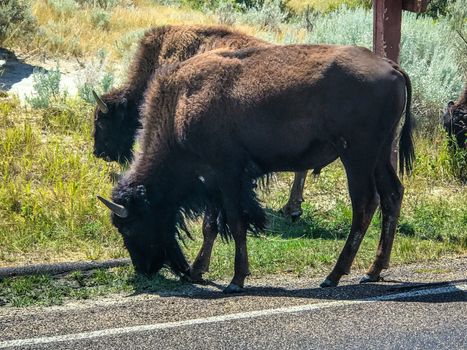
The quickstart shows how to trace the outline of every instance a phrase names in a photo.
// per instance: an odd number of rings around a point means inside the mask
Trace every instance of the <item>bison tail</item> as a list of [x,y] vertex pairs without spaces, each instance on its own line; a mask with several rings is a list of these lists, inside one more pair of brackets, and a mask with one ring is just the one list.
[[399,170],[402,176],[404,173],[411,174],[413,169],[413,162],[415,158],[415,151],[412,132],[413,132],[413,121],[411,111],[412,89],[411,82],[409,77],[406,72],[399,68],[399,70],[404,77],[406,82],[406,95],[405,118],[405,122],[402,129],[399,144]]

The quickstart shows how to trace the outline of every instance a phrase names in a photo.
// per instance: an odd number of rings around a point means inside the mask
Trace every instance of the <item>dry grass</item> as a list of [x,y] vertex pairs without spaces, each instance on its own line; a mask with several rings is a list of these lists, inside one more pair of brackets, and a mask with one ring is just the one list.
[[163,6],[141,4],[136,7],[117,7],[110,12],[110,21],[108,30],[104,31],[92,24],[91,15],[95,8],[81,8],[73,12],[72,16],[63,16],[58,13],[44,0],[37,0],[33,7],[33,12],[46,34],[36,38],[36,45],[46,47],[51,54],[93,56],[100,49],[104,49],[118,57],[116,50],[116,44],[129,33],[155,26],[167,24],[211,24],[215,21],[199,12],[186,8],[180,9],[163,7]]
[[315,10],[322,12],[326,12],[330,10],[335,9],[343,5],[354,7],[362,4],[365,1],[351,0],[289,0],[286,5],[298,13],[304,11],[308,7],[312,8]]
[[[33,6],[33,13],[36,17],[41,31],[29,45],[28,50],[36,49],[54,56],[68,57],[73,56],[93,57],[99,50],[103,49],[110,53],[110,58],[116,60],[121,59],[123,51],[137,41],[140,34],[145,30],[153,26],[189,24],[210,25],[217,24],[217,19],[214,15],[210,15],[185,7],[170,7],[158,5],[147,1],[135,1],[135,7],[118,6],[109,10],[110,18],[109,24],[105,30],[93,24],[91,17],[95,8],[80,8],[65,16],[56,11],[46,0],[36,0]],[[258,31],[251,26],[239,25],[238,29],[253,35]],[[14,42],[9,44],[14,46]]]

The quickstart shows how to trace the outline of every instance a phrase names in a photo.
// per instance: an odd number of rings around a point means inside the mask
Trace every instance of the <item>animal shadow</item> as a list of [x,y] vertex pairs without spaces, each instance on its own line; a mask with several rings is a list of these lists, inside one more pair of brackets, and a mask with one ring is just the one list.
[[279,210],[266,209],[267,221],[266,229],[264,234],[269,235],[279,235],[283,238],[317,238],[333,240],[346,238],[350,230],[351,220],[344,217],[330,223],[320,219],[318,216],[305,212],[303,214],[298,220],[294,221],[283,215]]
[[0,60],[2,64],[0,66],[0,90],[10,90],[14,84],[15,84],[30,76],[33,72],[36,67],[32,65],[23,62],[17,58],[15,54],[11,51],[0,47]]

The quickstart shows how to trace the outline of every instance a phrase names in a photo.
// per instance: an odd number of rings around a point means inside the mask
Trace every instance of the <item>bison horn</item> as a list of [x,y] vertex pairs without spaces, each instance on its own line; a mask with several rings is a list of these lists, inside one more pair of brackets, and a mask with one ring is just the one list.
[[98,199],[116,215],[121,218],[125,218],[128,217],[128,210],[123,206],[112,202],[100,196],[97,196]]
[[96,101],[97,104],[100,111],[104,113],[108,113],[109,110],[107,106],[94,90],[92,90],[92,92],[93,96]]

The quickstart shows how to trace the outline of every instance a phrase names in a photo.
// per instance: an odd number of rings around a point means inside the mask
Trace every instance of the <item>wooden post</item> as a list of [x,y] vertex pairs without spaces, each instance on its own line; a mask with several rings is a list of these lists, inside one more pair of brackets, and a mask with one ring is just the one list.
[[[397,63],[399,62],[400,43],[401,33],[402,5],[402,0],[373,0],[373,51],[379,56],[388,58]],[[399,125],[392,146],[391,163],[397,172],[398,166],[398,148],[400,136],[400,128]]]
[[[373,52],[380,56],[388,58],[397,63],[399,62],[401,31],[402,9],[418,13],[426,11],[429,0],[373,0]],[[391,164],[397,171],[398,159],[398,148],[401,126],[399,126],[392,146]]]
[[373,51],[378,55],[382,57],[386,57],[398,63],[399,58],[401,31],[402,7],[402,0],[373,0]]

